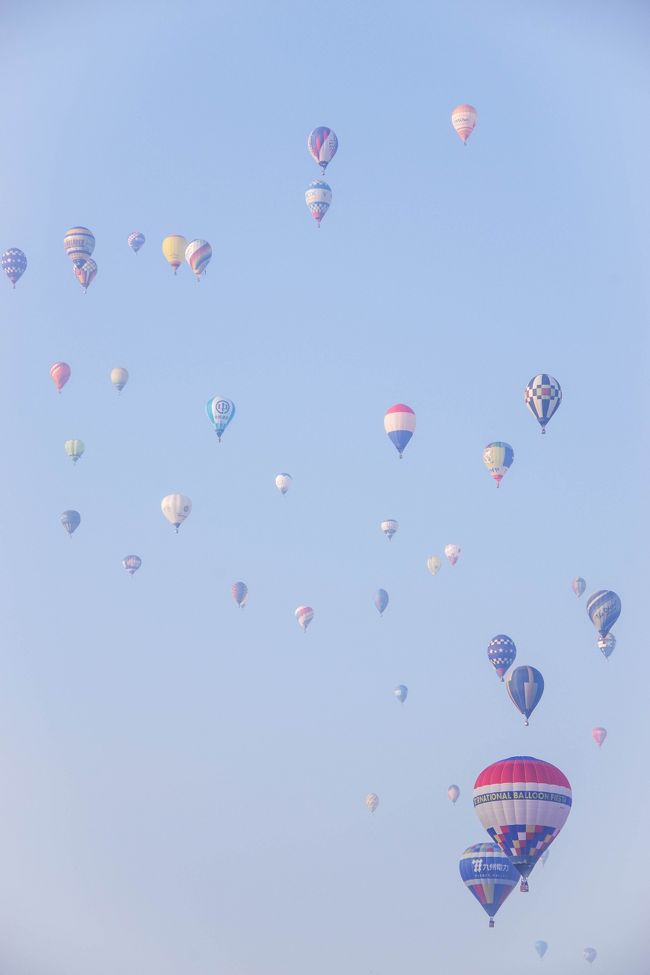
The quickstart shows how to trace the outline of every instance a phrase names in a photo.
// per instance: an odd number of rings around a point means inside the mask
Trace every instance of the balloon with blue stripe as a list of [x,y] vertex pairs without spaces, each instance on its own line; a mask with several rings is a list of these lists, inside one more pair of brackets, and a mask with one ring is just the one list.
[[619,618],[621,610],[621,602],[619,596],[613,591],[600,590],[592,594],[587,601],[587,612],[593,624],[602,638],[606,637],[610,630]]
[[385,432],[397,450],[401,459],[404,451],[411,439],[416,427],[416,417],[414,412],[409,406],[400,403],[392,406],[386,411],[384,418]]
[[235,403],[218,395],[208,400],[206,407],[207,414],[214,427],[219,443],[224,432],[234,417],[235,413]]
[[381,616],[389,603],[389,596],[386,590],[379,588],[374,595],[374,603]]
[[462,855],[459,864],[459,871],[463,883],[481,905],[490,918],[489,927],[494,928],[494,917],[519,881],[519,873],[497,844],[492,842],[477,843],[466,849]]
[[544,689],[544,681],[541,673],[533,667],[524,665],[516,668],[506,677],[506,689],[514,705],[524,717],[524,724],[528,727],[530,716],[541,699]]
[[546,433],[546,426],[561,404],[562,398],[561,386],[555,378],[547,374],[538,374],[531,379],[525,389],[524,402],[540,425],[542,434]]

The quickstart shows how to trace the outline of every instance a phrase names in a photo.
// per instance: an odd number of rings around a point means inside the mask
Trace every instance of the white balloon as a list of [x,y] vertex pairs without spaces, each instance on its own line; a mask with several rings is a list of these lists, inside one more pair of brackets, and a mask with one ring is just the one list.
[[180,526],[184,522],[191,512],[192,508],[192,502],[190,498],[181,494],[172,494],[162,499],[161,506],[162,513],[166,518],[174,527],[177,534]]

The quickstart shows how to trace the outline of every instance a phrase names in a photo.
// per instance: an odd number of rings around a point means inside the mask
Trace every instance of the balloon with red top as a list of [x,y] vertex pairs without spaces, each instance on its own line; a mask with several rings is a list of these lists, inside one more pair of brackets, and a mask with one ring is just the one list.
[[398,452],[401,460],[404,451],[414,433],[416,425],[416,416],[413,410],[407,405],[400,403],[392,406],[386,411],[384,418],[384,427],[386,433]]
[[451,117],[452,125],[465,145],[476,125],[478,115],[476,109],[470,104],[463,103],[457,106],[453,111]]

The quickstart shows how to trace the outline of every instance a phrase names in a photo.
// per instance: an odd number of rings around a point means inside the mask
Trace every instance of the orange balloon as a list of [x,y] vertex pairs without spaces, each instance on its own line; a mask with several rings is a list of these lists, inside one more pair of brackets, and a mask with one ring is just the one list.
[[52,365],[50,372],[51,377],[59,393],[70,378],[71,372],[70,366],[64,362],[57,362]]

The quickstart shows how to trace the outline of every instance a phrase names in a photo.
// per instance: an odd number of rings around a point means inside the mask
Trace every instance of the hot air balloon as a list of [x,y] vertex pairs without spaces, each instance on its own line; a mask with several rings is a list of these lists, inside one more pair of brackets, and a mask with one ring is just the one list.
[[94,250],[95,244],[95,239],[93,233],[85,227],[74,227],[67,231],[64,237],[64,246],[66,255],[72,262],[75,267],[81,268],[88,258],[90,258]]
[[187,518],[191,512],[192,508],[192,503],[190,498],[180,494],[173,494],[163,498],[161,505],[161,509],[164,516],[174,527],[176,533],[178,533],[180,526]]
[[140,232],[133,232],[127,237],[128,246],[137,254],[140,249],[141,249],[145,242],[145,236]]
[[374,603],[381,616],[389,603],[389,596],[386,590],[379,588],[374,595]]
[[588,599],[586,609],[590,618],[601,638],[605,638],[618,619],[621,611],[621,602],[619,596],[613,591],[600,590],[591,595]]
[[455,784],[453,784],[448,787],[447,794],[449,799],[451,800],[452,804],[456,803],[460,795],[460,788]]
[[503,682],[505,673],[514,661],[516,657],[516,647],[514,641],[508,636],[504,634],[499,634],[490,641],[487,650],[488,659],[493,665],[499,678]]
[[97,265],[95,261],[88,257],[80,266],[75,263],[73,270],[75,276],[85,293],[90,285],[94,280],[97,274]]
[[598,648],[601,650],[606,660],[612,654],[616,646],[616,639],[613,633],[609,632],[606,637],[598,639],[597,644]]
[[382,531],[390,541],[399,528],[398,521],[391,519],[380,522],[380,527]]
[[185,249],[185,259],[198,281],[205,272],[212,255],[212,247],[206,240],[197,239],[190,242]]
[[122,367],[114,367],[110,373],[110,380],[112,384],[119,393],[122,390],[128,381],[129,377],[128,371]]
[[248,588],[244,582],[239,581],[232,584],[231,591],[233,598],[240,608],[244,608],[247,600],[248,592]]
[[494,928],[494,916],[515,887],[519,879],[518,872],[496,843],[485,842],[476,844],[466,849],[462,855],[459,864],[460,877],[465,885],[479,902],[490,918],[489,927]]
[[535,941],[534,947],[540,958],[543,958],[548,948],[548,944],[544,941]]
[[3,253],[0,261],[2,269],[12,284],[14,288],[18,280],[21,278],[27,267],[27,262],[26,255],[19,248],[10,248]]
[[451,115],[452,125],[465,145],[476,124],[477,120],[477,111],[473,106],[464,103],[456,106]]
[[542,434],[546,434],[546,425],[557,410],[562,400],[562,392],[558,381],[553,377],[547,374],[538,374],[531,379],[525,389],[524,396],[524,402],[540,425]]
[[287,473],[281,473],[276,476],[275,481],[275,485],[282,495],[285,495],[288,491],[292,483],[292,477]]
[[570,812],[572,799],[570,783],[561,771],[550,763],[528,756],[515,756],[494,763],[482,771],[475,782],[473,803],[481,824],[509,858],[522,877],[521,891],[528,891],[527,878],[541,855],[558,835]]
[[141,567],[142,561],[140,557],[136,555],[129,555],[122,560],[122,566],[132,576]]
[[483,461],[493,479],[497,482],[497,487],[499,487],[501,481],[514,461],[514,452],[512,447],[508,444],[504,442],[494,442],[487,445],[483,451]]
[[595,741],[600,749],[607,736],[607,730],[603,727],[594,727],[591,734],[594,741]]
[[299,624],[305,633],[314,616],[314,612],[312,608],[308,606],[300,606],[293,612]]
[[71,374],[71,368],[66,362],[55,362],[50,369],[50,375],[59,393],[68,381]]
[[444,549],[444,553],[451,565],[454,566],[457,562],[461,553],[461,549],[460,546],[453,544],[447,544]]
[[524,717],[524,724],[528,727],[528,719],[539,702],[542,696],[544,688],[544,681],[540,672],[533,667],[522,665],[510,672],[506,679],[506,689],[514,705]]
[[75,465],[79,458],[83,455],[85,448],[83,441],[76,439],[66,440],[64,444],[64,449],[66,453],[72,460]]
[[323,174],[327,166],[331,161],[336,153],[338,148],[338,140],[334,131],[327,127],[323,126],[314,129],[309,135],[307,141],[308,149],[311,155],[321,167]]
[[584,579],[580,577],[575,577],[572,582],[572,589],[575,595],[579,598],[584,592],[586,588],[586,583]]
[[415,430],[416,424],[416,417],[414,411],[408,406],[404,404],[395,404],[386,411],[384,418],[384,427],[386,433],[398,452],[400,459]]
[[234,417],[236,411],[234,402],[219,396],[215,396],[208,400],[206,407],[207,414],[214,427],[219,443],[224,432]]
[[371,813],[374,813],[377,808],[379,804],[379,797],[374,793],[369,793],[366,798],[365,802],[367,807]]
[[405,685],[399,684],[394,690],[394,695],[398,701],[402,704],[404,703],[408,695],[408,689]]
[[79,513],[74,510],[68,510],[63,512],[60,518],[61,523],[68,535],[71,536],[80,524],[81,518]]
[[597,956],[597,951],[592,947],[586,947],[583,951],[583,956],[586,961],[590,963],[594,961]]
[[436,575],[441,567],[442,563],[439,557],[434,555],[430,557],[427,561],[427,567],[430,573],[434,576]]
[[188,241],[181,235],[169,235],[163,239],[162,246],[162,251],[165,258],[172,268],[175,274],[176,274],[184,259]]
[[313,218],[317,221],[317,226],[320,227],[320,223],[330,207],[332,196],[331,186],[321,179],[314,179],[310,183],[305,193],[305,201]]

